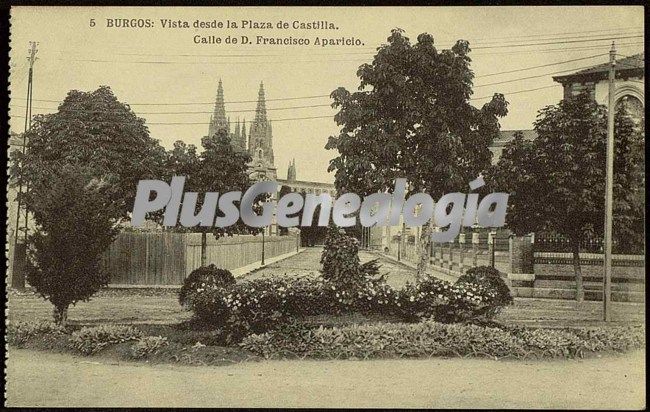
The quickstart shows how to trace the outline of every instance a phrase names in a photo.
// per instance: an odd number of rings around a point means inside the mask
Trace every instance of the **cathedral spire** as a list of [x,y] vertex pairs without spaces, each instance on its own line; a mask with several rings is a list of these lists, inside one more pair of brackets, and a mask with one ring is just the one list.
[[295,158],[293,161],[289,163],[289,165],[287,173],[287,180],[291,182],[292,182],[296,181],[296,177]]
[[216,133],[219,128],[226,128],[229,132],[229,122],[226,116],[224,94],[221,78],[218,83],[217,94],[215,101],[215,105],[210,124],[209,129],[208,135],[212,136]]
[[258,99],[255,118],[255,122],[266,122],[267,118],[266,106],[265,101],[265,94],[263,82],[261,82],[258,94]]
[[272,141],[272,124],[271,120],[268,120],[267,123],[266,133],[266,137],[270,143],[271,139]]
[[264,87],[263,83],[260,83],[257,105],[255,116],[249,128],[248,145],[248,151],[257,167],[260,171],[264,170],[262,174],[268,178],[276,178],[276,169],[274,163],[272,131],[271,123],[267,116]]

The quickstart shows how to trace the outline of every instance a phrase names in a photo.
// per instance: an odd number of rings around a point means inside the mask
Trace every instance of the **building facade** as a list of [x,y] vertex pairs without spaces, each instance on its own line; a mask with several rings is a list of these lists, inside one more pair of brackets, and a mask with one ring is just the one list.
[[[644,53],[633,55],[616,61],[615,70],[615,101],[618,107],[623,105],[637,122],[641,121],[644,116]],[[564,91],[564,99],[584,92],[588,92],[597,103],[607,105],[609,98],[609,63],[603,63],[571,74],[553,77],[554,81],[562,84]]]

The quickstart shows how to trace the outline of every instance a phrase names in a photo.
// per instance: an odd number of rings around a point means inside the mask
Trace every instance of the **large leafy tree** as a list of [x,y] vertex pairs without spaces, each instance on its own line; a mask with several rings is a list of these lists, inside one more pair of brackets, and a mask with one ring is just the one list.
[[101,255],[112,242],[118,231],[113,217],[119,212],[112,198],[112,189],[107,183],[92,176],[94,172],[90,167],[66,164],[59,167],[48,169],[49,177],[47,182],[39,181],[33,190],[40,195],[29,204],[38,228],[29,238],[29,242],[32,246],[27,266],[27,281],[43,297],[51,302],[54,306],[53,316],[56,323],[65,325],[69,306],[88,299],[102,287],[108,284],[111,276],[101,266]]
[[26,156],[19,151],[13,151],[12,185],[22,184],[24,192],[19,194],[21,201],[34,218],[37,231],[30,237],[29,252],[30,256],[28,280],[37,291],[55,305],[58,321],[64,321],[67,307],[79,300],[87,299],[109,280],[100,276],[98,267],[100,255],[110,244],[118,232],[114,229],[121,220],[127,217],[132,207],[138,180],[158,177],[164,156],[164,149],[150,136],[143,119],[137,117],[127,105],[119,102],[108,87],[103,86],[92,92],[70,91],[55,113],[36,116],[30,129],[26,134]]
[[[460,39],[451,49],[438,50],[431,35],[422,33],[413,45],[400,29],[394,29],[385,45],[379,48],[371,63],[361,65],[356,73],[360,80],[359,91],[352,92],[340,87],[332,93],[333,106],[341,109],[335,118],[341,129],[338,135],[330,137],[325,148],[338,150],[339,155],[330,161],[329,171],[335,171],[335,183],[340,193],[354,192],[362,196],[391,189],[396,178],[407,178],[410,193],[424,192],[436,199],[448,192],[467,191],[468,182],[474,179],[491,164],[489,145],[499,132],[498,118],[507,115],[507,103],[502,95],[497,94],[479,109],[471,104],[473,72],[470,68],[469,43]],[[431,225],[425,225],[422,236],[418,274],[422,273],[426,267]]]
[[184,142],[179,140],[173,143],[173,148],[167,152],[165,163],[165,170],[168,174],[164,177],[169,181],[174,176],[195,176],[201,166],[200,159],[196,146],[192,144],[187,144]]
[[[575,276],[577,285],[576,299],[581,302],[584,298],[579,254],[581,241],[587,235],[602,236],[604,227],[605,171],[606,158],[607,112],[605,107],[597,104],[585,93],[540,110],[534,126],[537,136],[535,140],[527,141],[519,134],[506,146],[499,161],[488,173],[489,185],[511,192],[506,224],[517,234],[543,231],[563,235],[569,240],[572,250]],[[635,128],[632,120],[620,111],[615,117],[614,206],[614,235],[626,239],[638,232],[637,223],[639,213],[643,213],[642,201],[637,194],[642,185],[643,135]]]

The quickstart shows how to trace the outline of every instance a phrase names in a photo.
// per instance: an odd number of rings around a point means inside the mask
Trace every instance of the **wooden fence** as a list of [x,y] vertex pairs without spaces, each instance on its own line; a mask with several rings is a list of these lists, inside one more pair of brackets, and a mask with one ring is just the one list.
[[[190,272],[200,266],[201,256],[201,235],[196,233],[129,233],[125,232],[120,234],[103,256],[102,265],[111,275],[111,284],[141,285],[180,285]],[[219,267],[232,270],[260,261],[262,253],[262,236],[241,236],[225,237],[218,240],[209,235],[207,245],[207,264],[214,264]],[[273,258],[296,250],[299,240],[294,236],[265,236],[264,243],[265,258]]]

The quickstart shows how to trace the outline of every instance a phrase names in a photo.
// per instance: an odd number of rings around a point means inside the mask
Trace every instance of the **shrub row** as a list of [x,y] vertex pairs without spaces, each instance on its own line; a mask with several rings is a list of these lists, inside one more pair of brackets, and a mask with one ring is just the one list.
[[[16,347],[23,347],[32,339],[44,339],[50,342],[63,339],[62,346],[87,356],[98,352],[109,345],[130,341],[148,339],[143,336],[143,332],[133,326],[127,325],[103,325],[92,327],[84,327],[71,333],[65,328],[52,322],[41,321],[43,322],[18,322],[8,324],[6,332],[7,344]],[[151,342],[144,342],[145,347],[153,346]],[[148,347],[140,350],[147,351]]]
[[590,352],[607,351],[623,351],[643,347],[646,338],[642,327],[614,327],[571,330],[537,329],[516,328],[512,330],[467,324],[445,324],[428,320],[413,324],[358,325],[338,328],[305,329],[296,324],[287,325],[275,331],[248,336],[240,343],[241,347],[265,358],[288,358],[353,359],[451,356],[465,356],[499,358],[560,357],[581,357]]
[[335,314],[357,312],[367,315],[381,314],[400,318],[407,322],[414,322],[430,318],[446,323],[457,322],[486,322],[496,315],[502,307],[512,302],[508,288],[493,268],[476,268],[454,284],[427,276],[396,291],[381,278],[366,278],[362,287],[341,288],[340,282],[332,282],[320,277],[300,277],[290,276],[262,278],[238,283],[230,281],[229,273],[220,269],[201,268],[191,274],[183,288],[180,301],[192,312],[197,321],[223,330],[228,342],[237,342],[250,333],[263,333],[283,325],[290,319],[313,315]]

